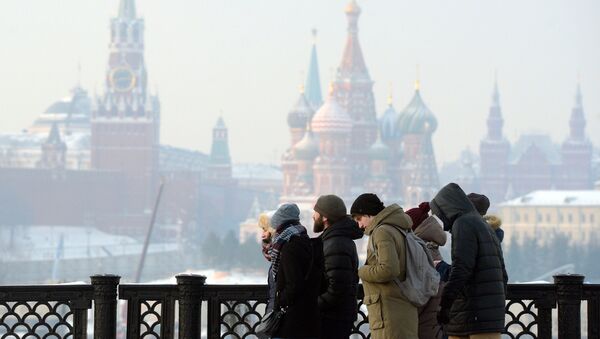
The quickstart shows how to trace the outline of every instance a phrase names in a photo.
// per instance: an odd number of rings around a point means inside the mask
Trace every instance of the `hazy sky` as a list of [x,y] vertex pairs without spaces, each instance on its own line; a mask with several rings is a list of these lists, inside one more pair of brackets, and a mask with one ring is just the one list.
[[[400,111],[412,98],[416,64],[420,65],[423,98],[440,121],[434,142],[439,163],[454,159],[465,146],[477,151],[483,135],[495,70],[498,74],[505,125],[505,133],[512,141],[522,132],[546,131],[559,143],[568,134],[568,121],[579,72],[581,81],[589,135],[596,145],[600,145],[600,133],[594,133],[600,126],[600,1],[596,0],[366,0],[358,2],[363,11],[359,24],[361,45],[374,85],[378,115],[384,111],[390,81],[393,85],[394,106]],[[285,116],[295,101],[308,64],[312,27],[318,28],[318,52],[323,90],[340,60],[346,36],[345,0],[137,0],[138,11],[146,20],[146,58],[151,88],[158,88],[162,104],[162,143],[205,151],[210,150],[211,130],[221,110],[230,129],[231,153],[235,162],[278,162],[282,151],[290,145]],[[108,55],[109,19],[116,15],[119,0],[1,0],[0,8],[0,133],[13,133],[29,126],[38,114],[54,101],[66,95],[77,82],[79,61],[82,66],[81,83],[92,92],[102,93]]]

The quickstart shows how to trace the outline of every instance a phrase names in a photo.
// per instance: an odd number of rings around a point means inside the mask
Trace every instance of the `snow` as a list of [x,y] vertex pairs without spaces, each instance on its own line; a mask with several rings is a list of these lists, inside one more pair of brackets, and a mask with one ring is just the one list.
[[588,190],[582,190],[578,191],[574,190],[541,190],[539,191],[535,191],[528,194],[505,202],[499,205],[502,207],[505,206],[600,206],[600,191]]
[[[250,272],[238,270],[233,270],[228,272],[211,269],[207,269],[205,270],[189,270],[180,274],[192,274],[201,275],[207,277],[206,284],[227,285],[238,285],[261,284],[267,284],[267,270],[261,271],[254,271]],[[174,275],[172,277],[165,279],[147,282],[147,284],[176,284],[176,279]]]
[[[144,244],[128,236],[113,235],[91,227],[63,226],[16,226],[14,227],[4,227],[0,229],[0,245],[4,251],[2,255],[3,261],[34,261],[53,260],[58,256],[63,259],[97,258],[113,256],[136,255],[141,254]],[[161,244],[151,244],[148,249],[148,253],[157,253],[178,250],[178,245],[173,243],[165,243]],[[63,246],[62,251],[59,246],[61,237],[63,238]]]

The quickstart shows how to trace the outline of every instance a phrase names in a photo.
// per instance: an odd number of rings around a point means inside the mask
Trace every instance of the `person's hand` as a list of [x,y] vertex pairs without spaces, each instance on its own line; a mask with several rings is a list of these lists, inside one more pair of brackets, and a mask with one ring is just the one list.
[[437,320],[439,324],[444,325],[450,322],[450,309],[448,308],[440,308],[437,314]]

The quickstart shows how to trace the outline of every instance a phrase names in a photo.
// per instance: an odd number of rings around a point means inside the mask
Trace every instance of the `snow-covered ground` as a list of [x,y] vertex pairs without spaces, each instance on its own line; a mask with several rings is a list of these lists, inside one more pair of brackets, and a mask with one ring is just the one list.
[[[204,270],[191,270],[181,273],[184,274],[194,274],[206,276],[206,284],[231,285],[265,284],[267,283],[267,269],[263,272],[258,270],[254,271],[247,271],[233,270],[228,272],[211,269]],[[176,284],[176,280],[175,275],[169,278],[146,282],[149,284]]]
[[[143,247],[143,243],[130,237],[110,234],[91,227],[57,226],[16,226],[0,228],[0,243],[3,261],[35,261],[54,260],[55,258],[66,259],[97,258],[141,254]],[[178,245],[174,243],[165,243],[161,244],[151,244],[148,249],[149,253],[156,253],[178,250]]]

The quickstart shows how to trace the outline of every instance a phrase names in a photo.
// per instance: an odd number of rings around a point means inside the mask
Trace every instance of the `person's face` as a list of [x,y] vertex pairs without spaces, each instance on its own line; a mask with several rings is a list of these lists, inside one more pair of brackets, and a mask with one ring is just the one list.
[[316,233],[324,232],[323,231],[325,227],[325,221],[323,217],[319,213],[315,211],[313,214],[313,231]]
[[267,243],[270,242],[271,238],[271,233],[266,229],[265,228],[262,232],[261,237],[263,242]]
[[363,229],[364,230],[370,224],[374,217],[373,216],[363,215],[357,215],[352,218],[358,223],[359,228]]

